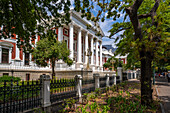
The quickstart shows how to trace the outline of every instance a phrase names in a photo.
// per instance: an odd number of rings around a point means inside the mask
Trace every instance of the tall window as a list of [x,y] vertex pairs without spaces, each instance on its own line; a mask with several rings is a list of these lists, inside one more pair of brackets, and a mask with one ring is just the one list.
[[29,81],[30,79],[30,74],[26,74],[26,81]]
[[29,53],[25,53],[25,65],[29,65]]
[[9,63],[9,49],[2,48],[2,63]]

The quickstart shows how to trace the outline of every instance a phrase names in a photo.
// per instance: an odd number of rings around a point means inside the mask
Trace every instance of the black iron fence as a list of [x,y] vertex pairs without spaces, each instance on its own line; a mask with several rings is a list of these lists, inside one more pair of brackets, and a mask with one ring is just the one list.
[[40,81],[29,81],[15,82],[13,81],[9,82],[5,81],[0,83],[0,113],[12,113],[23,112],[23,111],[38,107],[41,105],[41,101],[40,94],[41,86],[42,86]]
[[[42,98],[41,97],[40,92],[43,91],[43,82],[39,80],[35,81],[27,81],[17,82],[13,81],[9,82],[5,81],[1,83],[0,84],[0,113],[14,113],[21,112],[35,108],[40,107],[41,107],[41,102]],[[51,104],[52,103],[61,102],[65,99],[67,99],[73,97],[73,98],[76,97],[77,89],[76,91],[77,80],[74,78],[71,79],[61,79],[51,80],[50,83],[50,95],[49,95]],[[83,79],[82,82],[82,93],[89,93],[95,90],[95,78],[89,78],[87,79]],[[99,78],[99,83],[101,88],[106,87],[106,81],[107,77],[105,76]],[[113,85],[114,81],[114,77],[112,75],[109,79],[109,86]],[[118,83],[119,76],[117,76],[117,81]]]
[[127,80],[127,72],[123,72],[123,76],[122,79],[123,81]]
[[109,79],[109,84],[111,87],[114,83],[114,76],[110,76]]
[[120,82],[120,76],[116,76],[116,84],[119,84]]
[[90,79],[87,78],[85,79],[83,79],[82,84],[82,93],[84,94],[85,93],[89,93],[95,90],[95,85],[94,87],[95,81],[95,79],[93,78],[88,78]]
[[51,80],[50,83],[50,99],[51,103],[56,102],[63,101],[65,99],[73,97],[76,97],[76,89],[75,91],[76,82],[74,78],[70,79],[65,79]]
[[107,77],[105,75],[104,77],[100,77],[99,79],[100,83],[100,86],[101,88],[106,87],[106,79]]

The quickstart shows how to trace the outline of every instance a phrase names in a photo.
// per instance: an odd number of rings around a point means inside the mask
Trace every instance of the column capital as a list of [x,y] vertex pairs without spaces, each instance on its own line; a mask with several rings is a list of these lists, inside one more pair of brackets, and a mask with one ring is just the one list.
[[69,23],[69,26],[72,26],[76,23],[72,21],[72,22]]
[[79,26],[78,32],[81,32],[82,31],[82,27]]

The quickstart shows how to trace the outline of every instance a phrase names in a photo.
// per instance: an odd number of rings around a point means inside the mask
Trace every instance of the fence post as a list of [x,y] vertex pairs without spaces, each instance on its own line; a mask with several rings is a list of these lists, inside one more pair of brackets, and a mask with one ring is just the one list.
[[107,87],[111,86],[109,84],[109,76],[110,78],[109,74],[106,74],[106,87]]
[[136,71],[134,71],[134,78],[136,79],[137,78]]
[[134,79],[133,75],[133,71],[131,71],[131,79]]
[[123,71],[122,73],[122,67],[117,67],[118,76],[120,76],[120,84],[122,81],[122,75]]
[[76,94],[79,98],[79,102],[82,103],[82,76],[81,75],[77,75],[75,76],[76,84],[76,92],[77,90]]
[[113,74],[114,80],[114,85],[116,85],[116,74]]
[[51,106],[50,97],[50,77],[51,76],[47,75],[44,74],[40,76],[40,79],[42,84],[41,93],[40,91],[41,99],[41,104],[43,108],[45,111],[49,111],[50,110],[45,108],[49,108],[47,107]]
[[100,88],[100,85],[99,76],[100,78],[99,74],[95,74],[93,75],[95,79],[95,89]]

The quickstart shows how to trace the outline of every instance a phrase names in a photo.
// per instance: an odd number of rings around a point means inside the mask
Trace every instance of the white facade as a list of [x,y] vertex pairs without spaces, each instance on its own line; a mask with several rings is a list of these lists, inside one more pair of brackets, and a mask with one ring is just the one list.
[[[55,30],[58,34],[58,35],[57,39],[60,41],[64,41],[68,44],[67,45],[70,50],[70,55],[69,57],[74,61],[72,66],[67,66],[67,64],[61,61],[56,62],[56,66],[55,70],[80,70],[83,68],[85,69],[87,65],[87,61],[88,59],[86,55],[85,56],[85,52],[87,52],[87,49],[91,50],[92,54],[92,55],[89,60],[91,69],[93,69],[93,71],[102,71],[102,37],[104,35],[101,29],[96,27],[91,29],[87,29],[87,24],[92,24],[92,23],[83,18],[82,19],[80,14],[72,10],[71,13],[71,23],[68,25],[64,25],[64,27],[61,27]],[[32,58],[32,57],[31,53],[25,53],[16,46],[17,38],[17,34],[14,38],[8,39],[1,39],[0,42],[0,68],[22,69],[51,70],[50,64],[46,67],[37,67]],[[6,63],[1,62],[2,60],[2,49],[5,50],[2,48],[6,48],[10,51],[8,55],[9,59]],[[101,32],[101,36],[96,36],[95,34],[97,33],[95,29],[96,29]],[[38,42],[40,38],[37,34],[34,43]]]

